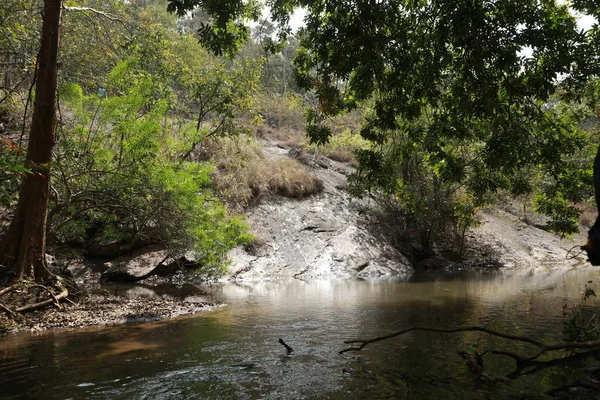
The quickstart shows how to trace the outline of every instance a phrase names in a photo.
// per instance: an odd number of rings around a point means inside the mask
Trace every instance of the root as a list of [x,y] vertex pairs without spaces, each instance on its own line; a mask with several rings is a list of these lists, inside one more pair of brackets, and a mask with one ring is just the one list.
[[59,282],[55,286],[62,291],[56,295],[51,286],[35,283],[31,281],[20,281],[1,290],[0,291],[0,296],[8,293],[20,287],[31,288],[33,287],[42,289],[47,292],[52,297],[46,300],[31,304],[27,304],[16,308],[11,308],[0,302],[0,309],[13,316],[19,313],[23,313],[35,310],[50,305],[54,304],[58,309],[63,310],[64,308],[60,301],[64,300],[74,304],[68,297],[69,293],[68,289]]
[[[35,284],[32,286],[41,288],[47,291],[54,300],[56,307],[61,310],[63,309],[63,307],[60,303],[58,298],[57,297],[48,286],[41,285],[37,284]],[[67,292],[67,297],[68,295],[68,290]],[[67,290],[66,288],[63,289]]]
[[0,296],[10,292],[11,291],[15,289],[19,286],[18,282],[17,284],[14,284],[1,290],[0,291]]
[[78,306],[78,304],[74,302],[70,299],[67,297],[66,296],[63,300],[67,301],[69,303],[74,306]]

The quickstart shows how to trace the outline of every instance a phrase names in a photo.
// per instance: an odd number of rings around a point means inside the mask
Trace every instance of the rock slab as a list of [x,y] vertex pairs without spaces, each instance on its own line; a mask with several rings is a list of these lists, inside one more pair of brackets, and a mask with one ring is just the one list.
[[[229,252],[228,256],[231,261],[228,279],[233,280],[251,280],[293,278],[303,279],[389,276],[412,273],[412,269],[407,259],[380,237],[375,237],[368,227],[363,211],[370,206],[367,201],[351,200],[343,188],[347,185],[345,171],[348,167],[343,164],[331,161],[328,168],[314,167],[310,172],[323,181],[324,188],[322,192],[302,200],[274,197],[250,210],[248,219],[254,233],[261,245],[250,250],[239,247]],[[287,156],[277,148],[271,150],[267,144],[264,152],[273,158]]]

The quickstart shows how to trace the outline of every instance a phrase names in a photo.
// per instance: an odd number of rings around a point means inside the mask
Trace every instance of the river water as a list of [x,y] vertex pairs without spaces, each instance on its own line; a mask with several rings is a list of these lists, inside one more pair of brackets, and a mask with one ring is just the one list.
[[[535,398],[558,383],[559,375],[551,370],[518,379],[510,384],[479,382],[464,364],[457,351],[483,351],[489,348],[531,351],[479,333],[470,332],[445,335],[435,333],[415,332],[390,340],[369,345],[363,351],[337,354],[344,346],[344,340],[377,336],[415,325],[450,327],[475,324],[505,332],[551,341],[561,338],[563,304],[578,304],[586,282],[600,280],[600,270],[582,269],[566,271],[532,271],[514,270],[508,272],[416,275],[403,279],[313,281],[277,281],[217,284],[201,288],[200,296],[226,303],[223,307],[197,315],[152,323],[96,329],[62,330],[33,335],[27,334],[11,335],[0,340],[0,398],[61,399],[243,399],[359,398],[430,399]],[[505,357],[486,357],[486,370],[494,374],[507,373],[512,365]],[[295,349],[289,356],[278,341],[280,337]]]

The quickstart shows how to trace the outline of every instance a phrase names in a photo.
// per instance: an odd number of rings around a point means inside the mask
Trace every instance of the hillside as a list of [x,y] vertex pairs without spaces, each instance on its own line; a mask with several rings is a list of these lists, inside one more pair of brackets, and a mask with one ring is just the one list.
[[[258,238],[256,245],[236,248],[228,253],[231,262],[227,278],[246,280],[293,278],[303,279],[314,278],[370,277],[410,274],[413,269],[408,260],[392,246],[384,235],[376,233],[366,211],[376,205],[364,199],[351,199],[345,189],[347,185],[347,176],[352,170],[348,165],[322,157],[318,163],[311,163],[311,173],[323,182],[323,192],[301,200],[278,197],[271,197],[248,211],[249,222],[254,233]],[[518,215],[517,207],[506,204],[480,212],[478,216],[481,224],[468,235],[466,265],[514,268],[545,268],[586,266],[585,253],[573,259],[566,259],[567,253],[573,246],[585,243],[585,236],[582,232],[571,239],[563,239],[552,233],[526,223]],[[263,141],[264,151],[272,159],[290,156],[290,151],[283,143],[276,141]],[[428,264],[432,267],[456,269],[464,266],[437,257]]]

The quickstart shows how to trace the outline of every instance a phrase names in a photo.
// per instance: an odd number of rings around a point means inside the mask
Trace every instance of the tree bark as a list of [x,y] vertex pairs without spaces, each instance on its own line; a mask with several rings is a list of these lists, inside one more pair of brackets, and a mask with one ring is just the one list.
[[26,176],[22,185],[16,210],[8,230],[0,243],[0,262],[16,273],[18,279],[29,277],[38,280],[46,280],[50,275],[45,258],[46,248],[46,227],[47,209],[50,192],[50,164],[52,160],[52,152],[55,142],[57,73],[57,63],[59,43],[62,0],[44,0],[44,5],[40,53],[39,52],[35,102],[26,159],[26,166],[30,171]]

